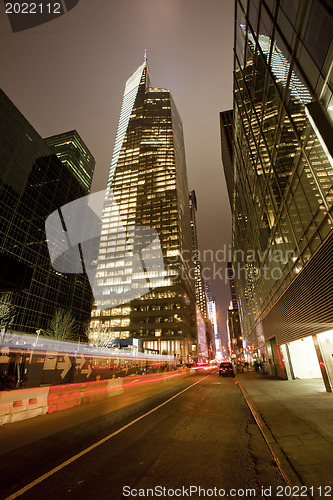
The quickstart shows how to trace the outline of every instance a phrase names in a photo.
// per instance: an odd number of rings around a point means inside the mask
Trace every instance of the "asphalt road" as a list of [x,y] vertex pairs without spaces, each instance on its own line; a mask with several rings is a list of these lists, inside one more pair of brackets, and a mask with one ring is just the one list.
[[[207,375],[203,372],[190,377],[176,387],[170,388],[161,395],[116,411],[111,414],[106,411],[105,403],[93,404],[5,426],[0,430],[0,458],[1,498],[15,498],[13,494],[35,480],[39,481],[16,498],[38,500],[69,499],[180,498],[209,498],[275,498],[266,488],[272,487],[273,492],[284,483],[234,378],[219,378],[217,373]],[[51,469],[62,467],[51,474]],[[266,491],[266,496],[262,492],[263,487]]]

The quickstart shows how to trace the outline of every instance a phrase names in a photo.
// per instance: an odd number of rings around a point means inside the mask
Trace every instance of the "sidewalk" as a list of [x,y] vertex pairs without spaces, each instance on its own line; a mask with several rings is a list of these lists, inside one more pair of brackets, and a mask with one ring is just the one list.
[[[273,449],[277,450],[277,454],[282,451],[289,464],[300,480],[300,484],[307,486],[310,497],[317,498],[324,497],[333,498],[333,393],[326,393],[322,379],[281,380],[251,372],[237,375],[237,381],[250,407],[261,416],[264,436],[272,441]],[[287,475],[291,480],[291,485],[293,479],[286,470]],[[313,495],[311,491],[309,487],[314,487]]]

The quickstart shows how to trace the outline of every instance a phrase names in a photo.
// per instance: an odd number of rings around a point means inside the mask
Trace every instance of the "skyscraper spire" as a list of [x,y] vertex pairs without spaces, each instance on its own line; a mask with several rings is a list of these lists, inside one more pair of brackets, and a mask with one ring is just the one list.
[[144,56],[144,61],[148,60],[147,59],[147,49],[145,49]]
[[104,326],[113,338],[141,337],[145,348],[168,353],[185,362],[196,353],[197,338],[196,325],[195,291],[190,266],[182,262],[181,254],[192,254],[191,228],[185,158],[181,121],[169,90],[151,87],[145,50],[145,60],[126,82],[101,221],[102,225],[97,262],[95,284],[93,290],[96,306],[93,322]]

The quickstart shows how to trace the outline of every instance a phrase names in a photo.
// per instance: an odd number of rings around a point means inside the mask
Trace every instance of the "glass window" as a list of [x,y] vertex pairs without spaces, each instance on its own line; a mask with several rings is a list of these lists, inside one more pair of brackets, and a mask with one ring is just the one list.
[[267,37],[271,37],[272,33],[273,25],[273,23],[265,7],[262,4],[261,15],[261,16],[259,28],[259,33]]
[[272,14],[273,15],[274,15],[275,9],[276,0],[266,0],[266,3]]
[[319,75],[319,71],[309,54],[305,47],[303,46],[300,53],[299,58],[298,56],[300,67],[301,67],[309,82],[311,86],[312,92],[315,89],[318,81]]
[[296,20],[299,7],[299,4],[300,0],[282,0],[281,5],[281,7],[284,12],[288,18],[292,25],[295,25]]
[[239,2],[243,7],[243,8],[246,13],[247,4],[247,0],[239,0]]
[[327,216],[322,223],[319,228],[320,236],[321,234],[322,239],[326,239],[325,238],[332,229],[332,226],[331,221],[328,216]]
[[291,48],[292,46],[293,48],[293,43],[295,39],[295,32],[287,17],[285,15],[282,10],[279,11],[278,20],[278,25],[286,39]]
[[249,21],[254,33],[257,33],[258,25],[258,11],[254,3],[250,1],[249,6],[249,10],[248,15]]
[[325,12],[316,1],[313,1],[308,15],[308,21],[304,30],[304,35],[303,42],[319,69],[323,66],[326,56],[329,47],[332,39],[333,27],[333,23]]
[[245,45],[246,27],[246,21],[242,11],[240,7],[238,5],[237,7],[237,12],[235,24],[236,47],[236,51],[241,67],[244,63],[244,49]]
[[301,175],[300,181],[303,189],[313,217],[317,212],[319,208],[320,204],[320,197],[318,189],[314,180],[308,169],[304,169]]
[[296,204],[304,230],[306,230],[310,224],[310,223],[312,219],[312,215],[303,189],[301,183],[299,183],[294,194],[294,200]]

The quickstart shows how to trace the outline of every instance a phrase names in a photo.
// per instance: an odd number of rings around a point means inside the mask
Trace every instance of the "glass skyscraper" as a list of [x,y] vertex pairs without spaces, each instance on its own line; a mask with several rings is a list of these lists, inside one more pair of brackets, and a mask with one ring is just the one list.
[[[57,272],[51,265],[45,234],[45,221],[52,212],[63,205],[87,194],[89,188],[84,188],[70,169],[65,167],[32,126],[24,117],[4,93],[0,91],[0,265],[0,292],[12,292],[10,305],[16,300],[10,328],[14,331],[36,334],[36,330],[43,329],[48,330],[50,320],[58,308],[69,310],[74,318],[77,337],[86,338],[86,329],[89,324],[92,296],[88,280],[85,274],[65,274]],[[22,276],[17,276],[19,270],[29,275],[22,288]]]
[[302,1],[298,0],[236,0],[235,7],[234,112],[233,239],[235,282],[244,341],[246,350],[260,356],[270,373],[291,378],[323,376],[327,389],[333,382],[333,339],[332,310],[333,256],[332,211],[333,193],[332,126],[333,114],[332,11],[328,2],[317,0]]
[[195,290],[197,306],[197,326],[199,346],[199,354],[202,358],[208,358],[213,359],[215,356],[214,333],[212,324],[208,315],[207,306],[207,298],[205,290],[204,280],[202,276],[202,266],[199,257],[199,250],[197,228],[196,221],[197,201],[195,192],[193,189],[189,194],[192,236],[193,258],[193,266],[191,271],[195,284]]
[[[181,120],[169,90],[152,87],[146,59],[126,83],[108,182],[102,218],[102,232],[97,264],[96,287],[94,292],[96,307],[92,313],[91,328],[96,331],[102,329],[103,335],[111,338],[142,337],[144,347],[175,355],[183,363],[197,350],[194,285],[190,273],[192,249],[189,198]],[[148,247],[151,254],[145,253]]]
[[228,110],[220,113],[221,142],[222,156],[223,165],[227,188],[230,204],[232,208],[233,205],[233,185],[234,181],[233,174],[233,110]]
[[44,139],[46,143],[62,162],[76,177],[86,192],[89,193],[91,186],[95,165],[95,161],[94,158],[84,142],[76,130],[70,131],[48,137]]

